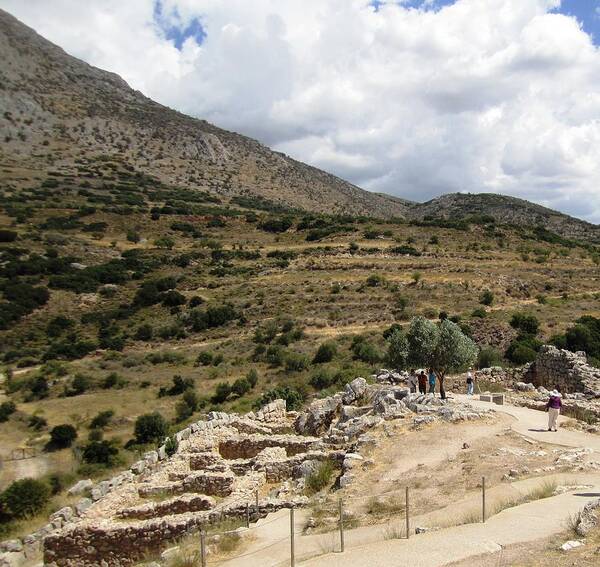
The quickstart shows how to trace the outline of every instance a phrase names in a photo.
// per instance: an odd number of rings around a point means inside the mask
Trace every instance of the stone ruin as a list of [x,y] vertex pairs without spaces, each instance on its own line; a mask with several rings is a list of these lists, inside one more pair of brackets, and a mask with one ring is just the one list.
[[44,564],[60,567],[100,566],[115,567],[130,565],[160,552],[168,544],[209,524],[233,517],[244,518],[248,512],[252,522],[282,508],[306,506],[309,500],[303,494],[306,479],[325,460],[333,462],[341,472],[337,482],[341,488],[352,482],[354,468],[363,461],[360,450],[376,441],[368,432],[390,419],[409,419],[412,427],[418,427],[436,420],[457,421],[476,419],[489,413],[428,395],[410,394],[404,385],[369,384],[362,378],[357,378],[335,395],[313,401],[304,413],[287,412],[284,400],[274,401],[258,412],[244,415],[210,412],[203,421],[198,421],[176,434],[180,446],[175,454],[168,458],[164,446],[148,453],[129,470],[95,485],[81,480],[71,491],[88,493],[76,506],[63,508],[51,516],[49,524],[30,537],[0,543],[0,565],[19,565],[36,545],[43,544]]
[[536,387],[541,386],[551,390],[557,387],[563,393],[579,392],[591,398],[600,398],[600,370],[587,364],[586,352],[573,352],[556,348],[550,345],[545,345],[541,348],[535,361],[529,368],[524,376],[524,382],[530,382]]

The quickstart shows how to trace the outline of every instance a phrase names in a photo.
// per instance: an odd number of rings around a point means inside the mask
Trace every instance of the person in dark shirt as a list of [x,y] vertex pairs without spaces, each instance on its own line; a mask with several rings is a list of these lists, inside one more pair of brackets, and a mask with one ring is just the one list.
[[558,419],[562,405],[561,396],[560,392],[556,389],[551,392],[546,406],[549,415],[548,418],[548,431],[557,431]]

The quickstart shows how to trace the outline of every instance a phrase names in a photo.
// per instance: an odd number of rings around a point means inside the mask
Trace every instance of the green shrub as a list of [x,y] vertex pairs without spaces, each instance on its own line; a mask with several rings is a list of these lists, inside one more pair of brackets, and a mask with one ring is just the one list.
[[77,431],[71,424],[61,424],[61,425],[54,426],[50,432],[50,441],[47,448],[51,450],[70,447],[77,437]]
[[116,456],[119,452],[112,442],[103,440],[104,441],[91,441],[83,447],[82,454],[83,461],[89,464],[93,464],[112,465]]
[[10,401],[5,401],[0,404],[0,423],[8,421],[9,417],[16,411],[16,406],[14,402]]
[[315,354],[313,359],[313,363],[318,364],[330,362],[334,358],[337,353],[337,347],[335,343],[330,341],[321,344]]
[[371,274],[367,279],[366,281],[366,285],[370,287],[378,287],[382,286],[385,282],[385,278],[382,275],[378,274]]
[[0,509],[8,518],[20,519],[32,516],[42,511],[50,500],[51,490],[49,486],[44,482],[30,478],[26,478],[14,482],[0,494]]
[[98,428],[100,429],[104,428],[108,426],[111,420],[114,415],[114,411],[109,409],[110,410],[105,410],[98,413],[91,421],[89,427],[92,429]]
[[289,352],[285,357],[285,367],[286,371],[291,372],[299,372],[304,370],[308,367],[309,363],[308,359],[305,355],[298,353],[293,352]]
[[486,318],[487,316],[487,311],[483,308],[476,308],[472,311],[471,316],[473,318]]
[[485,347],[480,350],[478,355],[477,364],[476,362],[478,368],[487,368],[495,366],[500,366],[502,363],[502,356],[500,352],[496,349],[491,347]]
[[142,324],[137,330],[134,336],[135,340],[148,341],[153,338],[153,327],[148,324]]
[[322,490],[331,484],[335,469],[334,465],[329,459],[320,463],[315,471],[308,475],[306,479],[306,489],[309,494],[314,494]]
[[312,375],[309,380],[309,384],[313,387],[318,390],[322,390],[328,388],[333,385],[334,381],[333,375],[328,371],[324,369],[320,369]]
[[284,399],[287,405],[287,409],[291,411],[298,410],[304,402],[306,398],[306,393],[296,388],[287,385],[273,388],[263,393],[261,397],[255,402],[254,407],[258,409],[268,403],[277,399]]
[[259,378],[257,370],[253,368],[248,371],[248,372],[246,376],[246,379],[250,385],[251,389],[252,388],[256,387]]
[[239,378],[233,383],[232,388],[232,392],[239,397],[243,396],[250,391],[252,387],[249,382],[246,378]]
[[175,454],[178,448],[178,443],[177,439],[173,436],[171,436],[166,439],[165,444],[165,451],[168,456],[171,456]]
[[533,315],[520,313],[515,313],[512,317],[510,323],[512,327],[526,334],[532,335],[536,335],[539,330],[539,322],[537,318]]
[[28,427],[29,427],[36,431],[39,431],[47,427],[47,419],[37,415],[33,415],[28,418]]
[[196,361],[196,366],[208,366],[212,364],[214,356],[212,352],[208,351],[203,351],[198,354]]
[[480,303],[487,306],[491,306],[493,304],[494,298],[494,294],[489,290],[484,290],[481,294],[479,299]]
[[215,392],[212,398],[213,403],[218,404],[225,402],[231,393],[232,392],[231,387],[227,382],[219,382],[216,387]]
[[168,424],[161,414],[155,412],[153,413],[145,414],[138,417],[135,422],[134,431],[135,440],[138,444],[159,443],[167,436],[168,430]]

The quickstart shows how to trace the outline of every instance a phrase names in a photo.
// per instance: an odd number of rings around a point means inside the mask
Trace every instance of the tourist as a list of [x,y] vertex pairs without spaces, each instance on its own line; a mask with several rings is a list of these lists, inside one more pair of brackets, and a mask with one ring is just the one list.
[[558,418],[562,404],[561,399],[561,395],[559,391],[555,389],[550,393],[550,397],[547,404],[547,410],[549,414],[548,419],[548,431],[552,431],[556,432],[558,424]]
[[411,393],[416,393],[418,380],[415,369],[411,369],[410,372],[408,379],[408,383],[410,390]]
[[467,395],[473,395],[474,393],[474,380],[472,372],[472,368],[469,368],[467,372],[466,380],[467,388]]
[[430,368],[429,371],[428,382],[429,380],[429,393],[433,394],[435,393],[436,377],[433,368]]
[[424,371],[422,369],[418,377],[419,393],[422,394],[426,394],[427,384],[427,377]]

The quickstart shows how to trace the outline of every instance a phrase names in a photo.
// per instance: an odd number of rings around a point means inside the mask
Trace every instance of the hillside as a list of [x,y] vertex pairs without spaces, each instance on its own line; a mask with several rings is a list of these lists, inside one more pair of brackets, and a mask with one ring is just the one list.
[[49,166],[71,173],[101,156],[117,156],[136,170],[153,175],[165,183],[221,195],[258,195],[290,207],[321,211],[384,216],[403,215],[406,205],[401,199],[368,193],[334,176],[270,150],[256,141],[218,128],[204,121],[191,118],[154,102],[131,88],[118,76],[95,68],[69,55],[5,12],[0,11],[0,101],[3,111],[0,121],[4,142],[0,156],[3,181],[24,186],[44,177]]
[[407,212],[407,216],[414,219],[433,218],[439,219],[458,220],[474,216],[481,215],[493,217],[497,223],[528,227],[539,226],[568,238],[600,242],[600,227],[519,198],[487,193],[477,194],[456,193],[444,195],[421,204],[414,204]]

